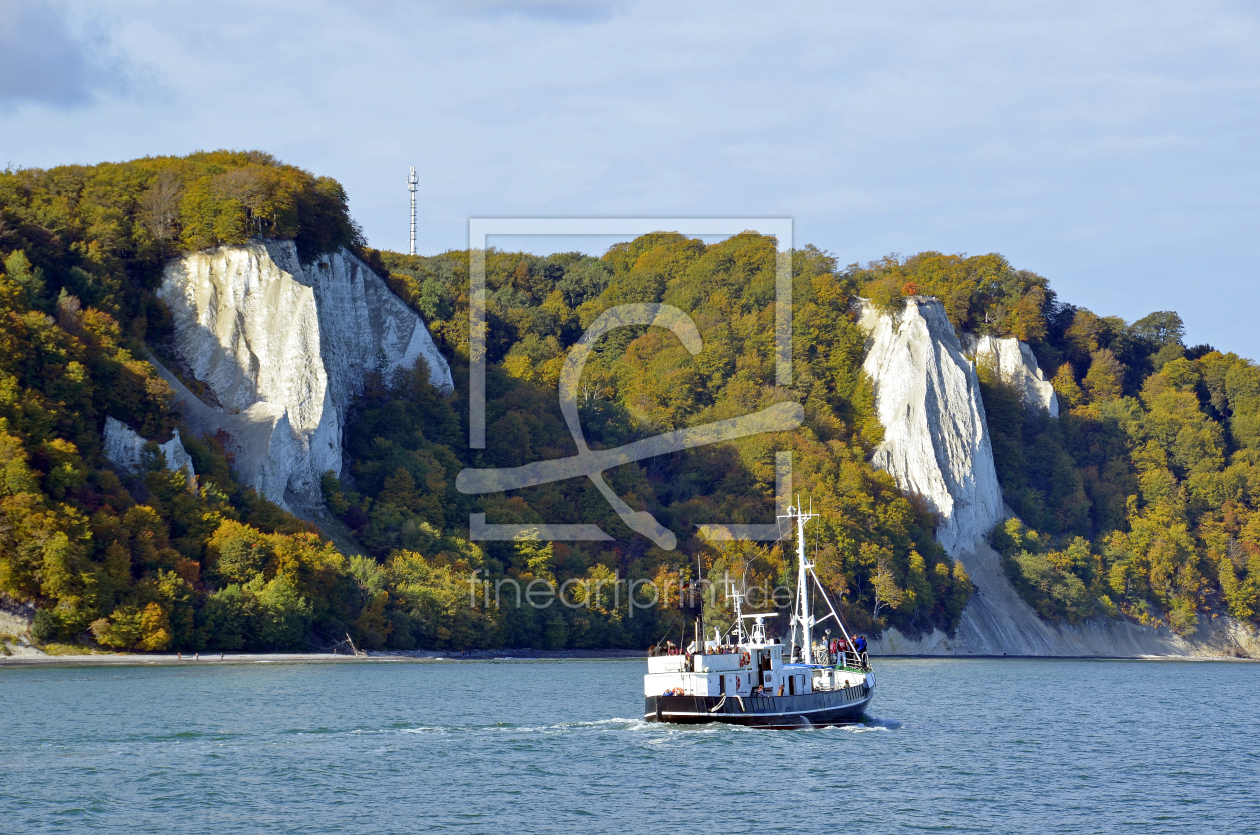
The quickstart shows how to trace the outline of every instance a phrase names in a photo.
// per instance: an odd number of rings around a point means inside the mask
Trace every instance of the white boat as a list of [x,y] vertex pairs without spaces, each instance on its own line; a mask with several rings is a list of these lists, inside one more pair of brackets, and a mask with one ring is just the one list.
[[[653,652],[648,659],[648,673],[644,676],[645,720],[686,724],[717,722],[773,728],[792,728],[850,723],[860,720],[875,691],[875,676],[865,653],[854,650],[854,642],[805,556],[805,524],[817,515],[791,506],[785,518],[796,522],[798,576],[790,646],[766,636],[765,621],[778,613],[743,614],[743,596],[734,590],[730,596],[735,608],[735,622],[724,637],[716,628],[712,640],[704,640],[704,630],[697,628],[697,639],[685,648]],[[833,618],[849,649],[832,653],[826,643],[814,643],[812,630]],[[816,621],[810,611],[809,592],[811,580],[831,611]],[[751,619],[750,630],[743,625]]]

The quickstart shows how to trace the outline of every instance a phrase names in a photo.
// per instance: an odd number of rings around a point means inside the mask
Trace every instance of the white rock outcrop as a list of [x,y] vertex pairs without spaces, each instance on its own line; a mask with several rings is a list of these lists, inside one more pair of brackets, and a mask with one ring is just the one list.
[[1026,408],[1047,411],[1051,417],[1059,417],[1059,404],[1053,387],[1040,368],[1030,346],[1014,337],[1001,338],[964,334],[962,341],[965,351],[973,356],[978,367],[991,363],[999,378],[1019,391]]
[[287,507],[322,505],[319,480],[326,471],[342,471],[342,434],[348,407],[363,390],[364,376],[374,370],[389,371],[413,365],[419,356],[427,360],[432,384],[444,389],[453,387],[450,371],[421,318],[405,305],[365,263],[344,249],[302,265],[291,241],[262,241],[193,253],[168,262],[158,295],[170,308],[174,322],[174,348],[187,371],[206,386],[216,403],[204,403],[164,369],[158,369],[175,390],[186,420],[200,432],[225,431],[238,475],[268,498]]
[[[104,445],[104,454],[109,461],[124,471],[134,473],[141,469],[143,461],[143,452],[147,441],[123,423],[111,417],[107,417],[103,433]],[[195,483],[195,471],[192,460],[184,448],[180,439],[179,431],[175,429],[171,440],[157,446],[164,454],[167,468],[172,471],[185,471],[191,483]]]
[[867,333],[867,355],[862,367],[874,385],[877,415],[886,432],[883,441],[874,454],[874,465],[891,473],[903,489],[922,496],[939,518],[937,538],[951,555],[969,548],[986,535],[1005,514],[977,377],[939,301],[912,296],[899,316],[882,315],[866,301],[859,301],[859,324]]

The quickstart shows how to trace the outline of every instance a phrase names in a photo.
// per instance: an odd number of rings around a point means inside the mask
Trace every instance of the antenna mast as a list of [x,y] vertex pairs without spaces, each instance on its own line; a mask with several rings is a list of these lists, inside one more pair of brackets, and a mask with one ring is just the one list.
[[742,623],[743,619],[742,606],[744,595],[742,591],[736,589],[733,581],[731,581],[729,587],[729,591],[727,595],[727,599],[732,601],[735,617],[736,644],[739,645],[746,643],[746,637]]
[[[810,611],[808,579],[814,564],[807,561],[805,549],[805,524],[818,515],[802,509],[798,495],[796,507],[789,507],[786,517],[781,517],[795,520],[797,527],[797,548],[798,566],[797,597],[795,610],[792,621],[793,644],[801,647],[804,663],[813,664],[813,656],[811,628],[816,623]],[[800,630],[801,643],[797,644],[798,626]]]
[[416,193],[418,181],[415,167],[411,165],[409,175],[407,181],[410,194],[410,255],[416,255]]

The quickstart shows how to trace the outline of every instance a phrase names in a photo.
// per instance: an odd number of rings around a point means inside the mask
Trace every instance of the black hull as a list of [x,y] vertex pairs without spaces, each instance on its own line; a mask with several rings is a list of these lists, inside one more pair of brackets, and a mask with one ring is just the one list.
[[859,721],[873,696],[873,687],[862,685],[839,690],[792,696],[753,697],[645,696],[645,720],[651,722],[665,722],[681,724],[700,724],[713,722],[770,728],[798,728],[855,723]]

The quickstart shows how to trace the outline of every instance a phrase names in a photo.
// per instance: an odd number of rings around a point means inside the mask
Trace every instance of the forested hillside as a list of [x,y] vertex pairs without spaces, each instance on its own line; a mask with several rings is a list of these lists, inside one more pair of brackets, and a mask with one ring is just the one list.
[[[1260,370],[1244,358],[1182,343],[1183,323],[1174,311],[1155,312],[1131,324],[1059,301],[1042,276],[1013,268],[997,254],[969,258],[931,253],[840,269],[828,256],[810,248],[794,253],[797,380],[791,390],[775,389],[769,364],[772,258],[769,242],[748,234],[711,247],[673,235],[653,235],[613,248],[600,259],[574,254],[545,257],[491,252],[487,259],[493,412],[487,451],[464,461],[454,413],[420,422],[449,429],[424,438],[399,417],[412,412],[404,386],[383,386],[366,401],[349,447],[360,493],[336,492],[338,507],[380,554],[397,545],[410,513],[431,514],[438,508],[474,509],[452,486],[456,466],[511,466],[572,451],[555,403],[555,385],[565,350],[602,310],[626,301],[665,301],[694,313],[707,349],[694,359],[663,333],[618,334],[589,366],[583,421],[589,435],[610,445],[666,428],[711,420],[791,397],[806,404],[808,429],[785,440],[796,455],[798,485],[824,509],[818,540],[829,582],[846,596],[859,628],[952,626],[970,588],[964,574],[920,534],[929,521],[911,500],[886,502],[896,491],[865,463],[880,434],[859,369],[863,342],[849,315],[849,299],[862,294],[892,313],[914,294],[939,297],[958,332],[1016,337],[1029,343],[1060,397],[1062,417],[1031,413],[992,370],[979,368],[1003,496],[1022,519],[992,532],[1013,583],[1044,617],[1057,622],[1124,615],[1186,633],[1201,618],[1227,612],[1242,620],[1255,619],[1260,588],[1260,473],[1256,466]],[[702,522],[749,519],[772,493],[771,438],[732,444],[733,451],[697,451],[620,473],[619,488],[683,532]],[[453,252],[430,259],[382,253],[396,291],[422,313],[456,365],[466,360],[467,252]],[[649,573],[697,552],[712,576],[741,568],[767,583],[785,579],[776,552],[751,547],[716,549],[693,538],[678,556],[655,553],[632,539],[628,550],[555,545],[556,560],[566,574],[606,571]],[[596,518],[613,530],[620,524],[586,484],[552,486],[477,505],[501,521],[569,521]],[[509,555],[492,552],[499,570],[529,576]]]
[[[487,450],[470,454],[459,392],[450,399],[437,398],[419,374],[402,374],[367,391],[347,432],[354,489],[329,476],[324,483],[330,507],[352,526],[373,554],[383,559],[397,548],[426,550],[426,525],[460,530],[471,511],[485,511],[491,523],[596,522],[615,537],[616,543],[486,544],[486,565],[491,578],[580,580],[584,590],[615,577],[664,579],[701,569],[720,590],[727,575],[766,592],[792,583],[782,547],[712,547],[698,537],[696,524],[774,521],[775,450],[793,451],[795,492],[811,498],[822,519],[816,524],[819,571],[834,590],[852,603],[850,618],[860,630],[893,623],[908,631],[953,628],[970,593],[970,580],[932,538],[932,517],[867,462],[881,434],[860,369],[864,338],[848,312],[854,285],[829,256],[810,247],[794,253],[794,382],[790,388],[775,387],[773,354],[774,240],[747,233],[712,246],[674,234],[659,233],[612,247],[601,259],[573,253],[542,257],[492,251],[487,256],[489,347]],[[481,499],[458,494],[453,481],[462,466],[506,467],[573,454],[575,447],[559,411],[556,386],[565,352],[599,314],[617,303],[663,300],[692,314],[706,346],[693,358],[672,335],[659,330],[621,330],[603,339],[583,378],[582,423],[590,443],[609,447],[666,430],[739,415],[788,399],[805,404],[805,428],[778,436],[764,435],[621,467],[609,474],[610,485],[634,507],[647,509],[679,536],[679,550],[666,553],[628,531],[589,481],[573,480]],[[467,382],[468,252],[453,252],[430,258],[381,253],[394,289],[423,315],[451,363],[457,390]],[[546,646],[620,644],[641,628],[610,607],[613,591],[603,584],[608,601],[578,610],[503,610],[507,640]]]
[[149,344],[161,344],[170,328],[167,314],[153,295],[164,262],[175,253],[265,235],[292,238],[307,257],[342,246],[360,245],[341,186],[256,153],[215,152],[103,165],[0,172],[0,525],[0,593],[40,605],[33,630],[37,639],[54,644],[86,636],[108,647],[137,649],[292,648],[304,646],[313,628],[334,635],[363,618],[365,594],[358,575],[376,576],[336,552],[309,526],[236,483],[219,440],[182,434],[201,481],[193,492],[154,455],[145,472],[134,476],[114,470],[103,457],[102,428],[107,415],[121,420],[147,438],[165,442],[180,420],[171,408],[171,392],[145,359]]
[[[765,521],[773,512],[773,452],[780,445],[796,450],[796,484],[828,517],[819,550],[825,577],[859,604],[857,622],[876,627],[888,618],[908,629],[955,624],[970,589],[967,579],[931,539],[931,518],[865,462],[878,433],[858,370],[862,339],[847,316],[848,295],[830,259],[811,249],[797,254],[797,386],[787,391],[770,385],[774,242],[746,235],[713,248],[673,235],[648,236],[603,257],[491,255],[492,349],[490,447],[469,457],[459,394],[440,395],[421,368],[370,381],[348,438],[355,484],[342,488],[331,473],[325,481],[330,507],[352,525],[370,557],[340,555],[310,527],[236,483],[220,439],[182,434],[200,477],[193,493],[154,456],[138,477],[117,471],[104,460],[100,432],[107,415],[123,421],[147,438],[163,442],[179,424],[168,389],[143,358],[170,333],[169,315],[153,295],[164,261],[179,252],[261,236],[292,237],[305,257],[347,245],[381,268],[383,255],[362,250],[340,187],[255,153],[215,153],[84,167],[9,171],[0,178],[3,329],[0,414],[6,477],[0,489],[0,590],[14,598],[39,604],[35,636],[48,643],[85,637],[119,649],[294,648],[349,633],[367,647],[462,646],[644,646],[678,621],[667,609],[630,612],[607,601],[609,577],[662,578],[700,566],[717,580],[726,569],[769,591],[789,579],[779,548],[713,551],[694,537],[694,523]],[[696,315],[708,347],[696,364],[659,333],[616,333],[592,361],[585,387],[584,419],[592,442],[602,445],[791,398],[806,403],[809,429],[789,438],[761,438],[623,468],[610,479],[631,504],[650,508],[684,537],[679,552],[658,552],[620,526],[605,503],[582,483],[561,483],[515,496],[472,500],[453,491],[454,474],[465,464],[503,465],[568,454],[573,445],[559,418],[554,388],[562,352],[599,311],[617,302],[664,297]],[[466,253],[398,263],[391,282],[426,318],[466,381]],[[529,542],[493,546],[487,553],[466,541],[467,512],[484,509],[495,522],[597,520],[618,537],[610,548]],[[583,606],[486,610],[469,604],[468,576],[477,569],[491,579],[570,581],[570,598]]]
[[[989,368],[979,368],[998,472],[1006,499],[1022,519],[992,533],[1016,588],[1048,619],[1070,621],[1122,614],[1184,630],[1221,611],[1254,621],[1260,574],[1260,371],[1251,362],[1201,346],[1186,349],[1176,313],[1155,313],[1131,324],[1060,302],[1041,276],[1014,269],[997,254],[970,258],[929,253],[846,268],[811,246],[794,253],[794,380],[789,388],[773,384],[774,241],[749,233],[712,245],[663,232],[614,246],[602,256],[487,253],[489,348],[487,449],[467,450],[468,251],[418,258],[365,249],[340,186],[256,153],[215,152],[86,167],[4,171],[0,190],[0,593],[39,605],[35,635],[51,645],[84,639],[117,649],[292,649],[345,636],[371,648],[646,646],[679,625],[676,590],[655,609],[631,611],[613,593],[613,578],[673,580],[700,570],[718,586],[728,574],[766,592],[792,582],[782,546],[708,545],[695,534],[698,524],[764,522],[772,519],[775,450],[792,450],[795,492],[810,497],[823,518],[810,528],[821,577],[846,604],[851,625],[862,631],[953,629],[972,590],[970,580],[933,539],[932,514],[868,462],[882,435],[861,368],[864,338],[850,312],[855,295],[895,313],[907,294],[937,295],[958,331],[1016,336],[1030,343],[1061,399],[1061,418],[1032,414]],[[177,253],[261,236],[293,238],[303,259],[344,246],[365,258],[424,319],[452,367],[456,391],[437,392],[423,367],[370,377],[345,433],[349,480],[329,472],[322,484],[329,508],[347,524],[366,555],[341,554],[314,529],[235,482],[221,439],[181,433],[200,477],[193,491],[155,455],[138,476],[119,472],[104,460],[100,433],[107,415],[160,442],[181,424],[167,387],[144,358],[170,334],[169,315],[153,295],[165,261]],[[806,408],[803,429],[646,460],[608,473],[609,484],[633,507],[650,511],[680,538],[677,551],[661,551],[627,529],[589,482],[577,479],[485,498],[463,495],[453,485],[463,467],[506,467],[573,454],[573,443],[558,409],[556,383],[566,351],[601,312],[619,303],[665,301],[691,314],[705,339],[694,358],[664,330],[622,330],[603,338],[582,379],[582,423],[591,446],[610,446],[792,400]],[[495,523],[596,522],[615,537],[611,543],[469,543],[467,525],[473,511]],[[564,583],[571,606],[485,608],[469,596],[471,573],[483,580]]]

